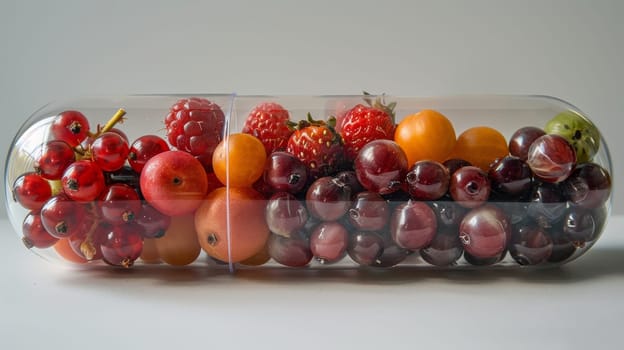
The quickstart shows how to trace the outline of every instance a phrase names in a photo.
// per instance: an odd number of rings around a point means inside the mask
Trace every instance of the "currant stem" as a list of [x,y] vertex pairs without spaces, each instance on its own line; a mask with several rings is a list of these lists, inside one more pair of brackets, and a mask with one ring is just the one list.
[[96,135],[97,136],[109,131],[119,122],[122,120],[126,113],[126,111],[122,108],[121,107],[101,129],[100,129]]

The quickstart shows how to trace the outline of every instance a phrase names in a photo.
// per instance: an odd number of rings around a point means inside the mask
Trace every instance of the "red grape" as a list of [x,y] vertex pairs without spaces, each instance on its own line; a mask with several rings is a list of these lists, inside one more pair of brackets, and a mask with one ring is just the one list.
[[578,166],[570,176],[563,184],[563,191],[573,204],[585,208],[597,208],[604,204],[609,198],[611,191],[611,179],[609,173],[599,165],[594,163],[585,163]]
[[386,226],[388,222],[390,214],[390,209],[388,204],[381,195],[375,192],[364,191],[357,194],[350,209],[349,208],[348,215],[349,222],[356,230],[369,231],[373,231],[380,230]]
[[542,129],[535,127],[528,126],[519,129],[510,137],[509,142],[509,151],[511,155],[519,158],[524,161],[526,161],[528,157],[529,149],[532,143],[538,138],[546,134]]
[[351,189],[343,183],[334,178],[328,176],[319,178],[312,183],[308,189],[306,195],[306,203],[309,214],[314,217],[326,221],[333,221],[342,217],[348,210],[351,204],[350,200],[351,196]]
[[551,239],[540,226],[532,224],[521,225],[514,229],[511,241],[509,245],[509,251],[513,259],[521,265],[535,265],[547,261],[551,254],[553,249],[553,243]]
[[430,244],[434,237],[437,230],[437,222],[435,214],[431,208],[422,202],[412,200],[401,204],[394,209],[390,222],[390,233],[395,243],[400,247],[412,250],[420,249]]
[[272,233],[286,237],[288,237],[302,229],[308,219],[308,213],[303,203],[297,199],[291,194],[287,192],[279,192],[274,195],[268,200],[265,213],[266,221],[269,228]]
[[144,231],[144,238],[159,238],[163,236],[169,227],[171,223],[171,217],[163,214],[150,205],[146,203],[144,203],[140,212],[138,216],[135,220],[136,223],[143,227]]
[[427,160],[422,160],[415,163],[406,175],[406,180],[408,187],[408,191],[412,198],[419,200],[435,200],[440,198],[445,195],[449,187],[450,176],[447,168],[439,162]]
[[491,165],[488,173],[491,183],[492,190],[500,194],[511,197],[520,197],[530,192],[532,184],[532,171],[524,161],[517,157],[511,156],[507,156],[497,160]]
[[303,190],[308,180],[307,166],[296,157],[288,152],[277,151],[270,154],[267,160],[263,176],[266,184],[271,187],[274,192],[278,192],[282,191],[295,194]]
[[310,248],[308,238],[301,232],[297,232],[289,237],[279,236],[281,235],[271,234],[268,243],[267,249],[269,254],[274,260],[280,264],[291,267],[303,267],[309,264],[312,258],[312,254]]
[[463,250],[461,242],[459,239],[456,228],[443,228],[441,231],[440,229],[428,246],[420,250],[420,254],[423,259],[430,264],[437,266],[449,266],[455,264],[458,259],[462,256]]
[[449,175],[451,175],[460,168],[466,166],[471,166],[472,164],[464,159],[452,158],[443,162],[442,164],[448,169]]
[[356,232],[350,236],[347,252],[351,259],[360,265],[365,266],[373,265],[383,252],[384,248],[384,242],[378,233],[370,232]]
[[511,235],[511,228],[507,217],[502,210],[492,205],[488,204],[471,210],[465,216],[460,224],[459,231],[459,237],[467,253],[477,258],[491,258],[496,257],[504,251]]
[[557,184],[545,183],[540,183],[534,186],[527,209],[527,215],[532,218],[541,226],[545,228],[551,227],[553,223],[557,222],[564,216],[566,209],[566,201],[562,193],[560,188]]
[[344,226],[337,222],[323,222],[313,229],[310,236],[310,249],[314,257],[321,263],[332,263],[338,261],[344,257],[348,244],[348,233]]
[[457,170],[451,177],[449,191],[452,198],[460,205],[469,208],[474,208],[483,204],[489,197],[491,189],[490,182],[486,173],[478,167],[472,166],[464,166]]
[[356,172],[357,178],[364,188],[370,191],[377,192],[381,194],[388,194],[399,190],[406,173],[408,165],[405,153],[398,144],[392,141],[379,139],[370,142],[363,147],[358,154],[354,162],[354,168]]
[[574,149],[564,137],[552,134],[548,134],[540,137],[533,142],[528,153],[527,163],[537,178],[546,182],[556,183],[564,180],[570,175],[574,168],[576,163],[576,154]]

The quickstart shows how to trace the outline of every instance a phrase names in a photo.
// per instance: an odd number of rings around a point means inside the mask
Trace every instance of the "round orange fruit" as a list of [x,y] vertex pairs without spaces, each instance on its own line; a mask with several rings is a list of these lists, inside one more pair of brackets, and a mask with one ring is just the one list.
[[465,160],[487,172],[491,163],[497,159],[505,156],[509,153],[508,144],[503,135],[498,131],[490,127],[482,126],[477,126],[468,129],[461,133],[457,139],[454,149],[450,158],[459,158]]
[[171,217],[171,222],[164,235],[156,240],[156,247],[160,259],[169,264],[179,266],[187,265],[195,261],[199,255],[201,251],[194,224],[194,214],[184,215]]
[[456,136],[454,128],[449,119],[437,111],[425,109],[406,117],[397,125],[394,136],[394,139],[405,152],[408,159],[408,165],[411,167],[416,161],[423,160],[432,160],[440,162],[444,161],[453,149],[456,141]]
[[262,251],[268,239],[270,231],[265,219],[265,213],[266,201],[260,193],[250,188],[229,188],[221,187],[211,192],[206,198],[195,214],[195,225],[200,244],[203,250],[210,256],[221,261],[236,263],[250,258]]
[[213,154],[212,162],[214,173],[220,182],[226,186],[229,180],[229,187],[250,187],[262,176],[267,156],[265,148],[261,141],[253,135],[242,133],[236,133],[228,136],[218,144]]

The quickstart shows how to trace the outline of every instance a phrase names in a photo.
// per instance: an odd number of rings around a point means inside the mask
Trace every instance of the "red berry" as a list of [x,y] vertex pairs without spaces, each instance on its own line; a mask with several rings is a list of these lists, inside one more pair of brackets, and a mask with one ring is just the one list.
[[94,201],[101,194],[105,187],[105,179],[102,170],[92,161],[86,160],[82,160],[74,163],[69,166],[64,173],[62,179],[61,178],[64,193],[71,199],[76,201],[85,202]]
[[165,124],[167,129],[167,137],[170,144],[183,151],[189,152],[195,156],[206,155],[211,156],[218,143],[222,140],[222,136],[224,129],[225,116],[221,108],[216,104],[204,98],[192,97],[179,100],[172,106],[165,120]]
[[143,227],[144,231],[143,236],[146,238],[159,238],[163,236],[169,227],[171,223],[171,217],[161,213],[149,204],[145,203],[142,207],[141,211],[135,222]]
[[289,118],[289,113],[284,107],[277,103],[271,102],[264,102],[256,106],[249,114],[241,132],[250,134],[258,138],[263,144],[268,155],[275,151],[285,149],[289,138],[293,131],[288,126]]
[[331,118],[327,123],[314,120],[308,113],[308,120],[301,120],[297,128],[290,137],[287,144],[287,152],[291,153],[300,160],[307,166],[311,180],[324,176],[330,175],[340,167],[344,159],[344,151],[340,137],[334,131],[333,126],[335,119]]
[[46,230],[53,236],[59,238],[65,238],[79,233],[83,231],[87,221],[92,222],[93,218],[83,205],[71,200],[63,195],[53,197],[45,203],[41,210],[41,221]]
[[106,240],[108,233],[111,229],[111,225],[105,222],[99,222],[93,231],[91,231],[92,227],[90,227],[85,230],[73,235],[68,238],[70,246],[77,255],[89,261],[94,261],[102,258],[101,244]]
[[22,240],[25,246],[29,249],[33,247],[40,248],[47,248],[54,245],[59,239],[51,235],[45,228],[42,223],[40,213],[31,211],[25,218],[22,225],[23,236]]
[[124,184],[113,184],[108,187],[99,199],[100,211],[103,218],[112,224],[120,224],[134,221],[141,211],[142,205],[138,194],[131,186]]
[[371,106],[367,106],[359,104],[349,110],[342,121],[340,133],[344,142],[344,146],[346,155],[349,160],[354,160],[362,147],[371,141],[379,139],[383,139],[392,140],[394,136],[394,125],[392,109],[385,108],[379,99]]
[[157,154],[170,150],[165,140],[155,135],[146,135],[140,137],[132,143],[128,155],[129,163],[133,170],[140,173],[146,163],[149,159]]
[[26,173],[17,178],[13,186],[13,194],[14,200],[27,209],[34,210],[40,210],[43,205],[52,195],[52,191],[48,181],[36,173]]
[[128,268],[132,266],[134,262],[141,254],[143,245],[142,230],[141,226],[134,223],[114,226],[110,229],[104,241],[101,245],[101,249],[104,261],[112,265]]
[[89,123],[86,117],[80,111],[64,111],[55,117],[51,127],[51,131],[53,135],[57,140],[61,140],[67,143],[72,147],[79,145],[84,140],[87,138],[89,130]]
[[116,132],[106,132],[93,141],[91,146],[92,160],[104,171],[108,171],[110,172],[118,170],[123,167],[129,152],[129,148],[126,140]]
[[35,171],[43,177],[47,179],[54,180],[60,179],[66,168],[75,161],[75,154],[70,145],[63,141],[58,140],[54,140],[48,142],[41,147],[40,151],[40,155],[35,164]]

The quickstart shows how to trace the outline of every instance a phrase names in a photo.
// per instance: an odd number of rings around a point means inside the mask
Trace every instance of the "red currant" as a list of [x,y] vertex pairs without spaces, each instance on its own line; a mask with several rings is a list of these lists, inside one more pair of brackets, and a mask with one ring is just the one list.
[[41,147],[40,151],[40,155],[35,164],[35,171],[43,177],[47,179],[55,180],[60,179],[66,168],[76,160],[74,151],[70,145],[63,141],[58,140],[54,140],[48,142]]
[[94,261],[102,258],[101,244],[106,240],[107,236],[113,226],[105,222],[99,222],[96,227],[90,227],[89,229],[80,232],[69,237],[69,243],[73,251],[78,255],[89,261]]
[[34,210],[40,210],[43,205],[52,195],[52,191],[48,181],[36,173],[26,173],[17,178],[13,186],[13,194],[14,200],[27,209]]
[[103,218],[112,224],[120,224],[129,222],[135,220],[141,209],[141,202],[138,193],[129,185],[119,183],[110,185],[99,198],[100,202],[100,211]]
[[22,228],[23,236],[22,240],[25,246],[29,249],[33,247],[40,248],[47,248],[54,245],[58,240],[58,238],[51,236],[43,226],[40,214],[37,212],[31,211],[26,217],[23,222]]
[[112,265],[128,268],[132,266],[134,262],[141,254],[143,245],[142,228],[138,224],[130,223],[131,224],[118,225],[113,227],[109,231],[104,242],[102,243],[101,248],[104,261]]
[[105,187],[105,181],[103,173],[97,164],[92,161],[86,160],[81,160],[72,164],[67,168],[62,177],[62,184],[64,193],[72,200],[84,202],[94,201],[103,191]]
[[111,172],[118,170],[123,167],[129,152],[129,147],[126,141],[118,134],[114,132],[105,132],[92,142],[91,149],[92,159],[102,170]]
[[170,150],[170,149],[166,141],[158,136],[154,135],[146,135],[140,137],[132,143],[128,155],[129,165],[139,174],[147,161],[152,157],[157,154]]
[[72,148],[78,145],[87,138],[89,131],[89,123],[86,117],[80,111],[73,111],[65,111],[56,116],[51,126],[51,131],[55,138],[67,142]]
[[85,210],[84,205],[73,201],[63,195],[59,195],[51,198],[44,204],[41,210],[41,221],[46,230],[53,236],[59,238],[64,238],[78,233],[84,230],[84,224],[90,217],[93,221],[89,211]]

